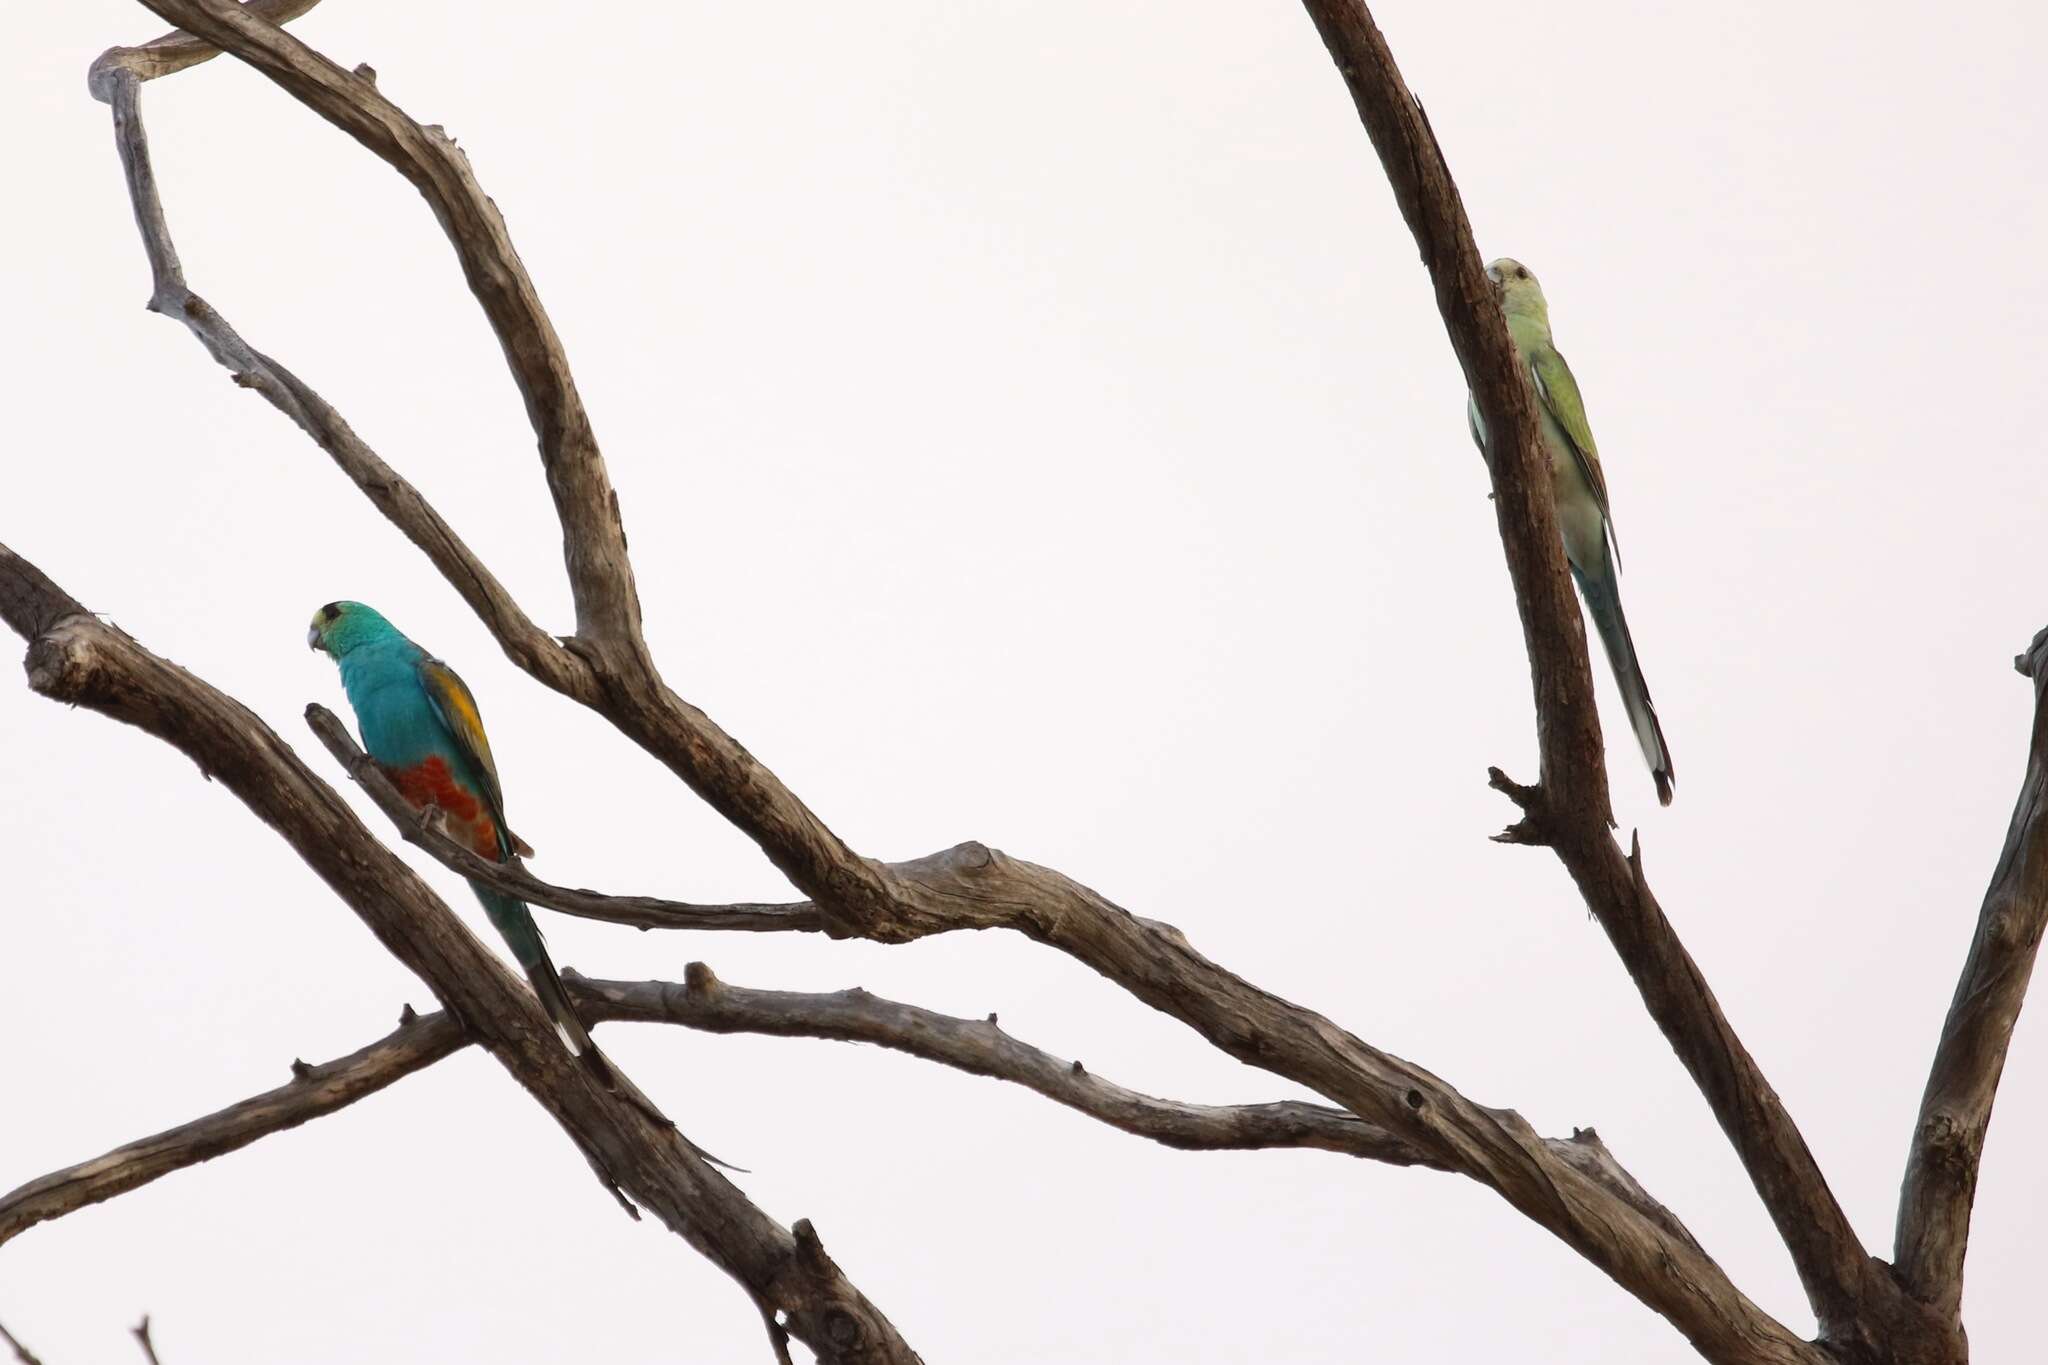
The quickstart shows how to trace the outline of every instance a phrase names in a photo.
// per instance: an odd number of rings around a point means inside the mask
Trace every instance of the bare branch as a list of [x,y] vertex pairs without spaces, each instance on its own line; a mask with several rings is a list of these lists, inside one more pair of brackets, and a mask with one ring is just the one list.
[[2048,629],[2042,630],[2014,666],[2035,684],[2035,712],[2024,780],[1937,1048],[1918,1116],[1901,1195],[1895,1241],[1896,1270],[1910,1293],[1951,1316],[1959,1314],[1970,1221],[1982,1150],[2010,1038],[2019,1016],[2048,917]]
[[571,990],[595,1018],[674,1023],[712,1032],[822,1038],[879,1045],[974,1074],[1015,1083],[1119,1129],[1181,1150],[1240,1150],[1285,1147],[1317,1148],[1400,1166],[1444,1167],[1425,1152],[1341,1110],[1297,1102],[1207,1106],[1152,1097],[1095,1076],[1078,1062],[1059,1059],[1003,1031],[993,1015],[984,1020],[962,1019],[879,997],[859,988],[826,994],[750,989],[723,982],[702,962],[689,965],[684,984],[593,980],[570,975]]
[[521,609],[510,594],[421,495],[364,443],[335,409],[280,363],[251,347],[211,305],[189,289],[162,209],[139,107],[141,78],[125,64],[131,54],[152,50],[116,48],[94,65],[93,92],[112,107],[117,143],[137,223],[154,276],[150,310],[184,323],[237,383],[256,392],[305,431],[363,491],[380,511],[421,549],[522,668],[566,695],[588,700],[596,686],[587,663],[538,627]]
[[309,727],[408,840],[463,877],[490,885],[526,901],[580,917],[646,929],[736,930],[758,932],[796,931],[815,932],[824,929],[824,918],[811,903],[697,905],[641,896],[616,896],[555,886],[535,878],[516,860],[502,863],[485,860],[420,819],[377,764],[350,737],[341,721],[329,709],[314,703],[305,711]]
[[[147,731],[184,752],[274,828],[556,1120],[616,1191],[655,1211],[674,1231],[741,1283],[755,1301],[784,1314],[790,1332],[826,1361],[913,1361],[917,1358],[880,1312],[801,1239],[766,1216],[649,1106],[605,1090],[561,1048],[536,1000],[402,861],[370,835],[339,798],[253,713],[196,677],[148,652],[127,635],[88,616],[69,614],[31,640],[27,663],[30,689],[56,700],[88,707]],[[31,600],[45,580],[0,548],[0,601]]]
[[451,1015],[439,1013],[408,1018],[395,1032],[347,1056],[297,1072],[289,1083],[204,1117],[124,1145],[91,1160],[39,1177],[0,1198],[0,1245],[33,1226],[145,1185],[168,1173],[235,1151],[269,1134],[284,1131],[346,1106],[454,1052],[470,1041]]
[[641,651],[640,610],[617,501],[563,348],[495,206],[477,183],[466,157],[443,130],[418,124],[378,91],[373,81],[338,66],[269,22],[228,0],[141,0],[158,15],[241,59],[398,170],[424,196],[455,250],[467,280],[500,341],[525,404],[565,536],[565,553],[580,637],[591,644]]
[[[670,1023],[717,1033],[741,1032],[873,1043],[976,1074],[1017,1083],[1119,1129],[1183,1150],[1316,1148],[1392,1164],[1437,1166],[1426,1154],[1341,1110],[1296,1102],[1217,1106],[1158,1099],[1115,1084],[1003,1033],[995,1022],[953,1018],[854,990],[828,994],[751,990],[721,982],[702,963],[691,965],[686,984],[589,980],[569,971],[564,978],[586,1020]],[[353,1054],[316,1066],[294,1063],[291,1083],[28,1183],[0,1198],[0,1245],[36,1225],[113,1197],[345,1107],[461,1049],[472,1041],[450,1014],[415,1015],[408,1008],[397,1031]],[[1637,1189],[1631,1200],[1645,1210],[1662,1208]]]

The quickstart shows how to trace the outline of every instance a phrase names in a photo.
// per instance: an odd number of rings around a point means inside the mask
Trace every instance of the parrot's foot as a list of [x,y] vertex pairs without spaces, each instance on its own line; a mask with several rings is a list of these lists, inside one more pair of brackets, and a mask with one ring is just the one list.
[[437,835],[443,838],[450,838],[446,813],[439,805],[429,804],[419,808],[417,819],[418,828],[423,832]]

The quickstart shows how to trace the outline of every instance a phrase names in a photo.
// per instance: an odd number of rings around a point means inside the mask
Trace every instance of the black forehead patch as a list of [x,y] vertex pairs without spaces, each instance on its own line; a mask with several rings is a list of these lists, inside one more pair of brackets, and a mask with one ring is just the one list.
[[329,603],[320,608],[319,615],[323,624],[331,623],[342,614],[341,606],[337,603]]

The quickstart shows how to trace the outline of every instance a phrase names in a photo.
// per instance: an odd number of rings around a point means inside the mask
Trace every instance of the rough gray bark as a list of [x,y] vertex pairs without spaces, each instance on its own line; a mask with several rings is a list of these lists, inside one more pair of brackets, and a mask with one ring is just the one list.
[[[1210,962],[1169,925],[1135,916],[1072,879],[972,842],[902,864],[863,859],[741,745],[667,686],[646,646],[618,503],[561,345],[497,212],[451,139],[384,100],[366,66],[349,73],[277,28],[313,0],[142,0],[188,32],[107,53],[92,68],[91,90],[113,110],[118,147],[154,280],[151,308],[182,320],[217,360],[300,426],[429,558],[522,670],[601,714],[746,833],[807,900],[711,907],[550,887],[515,866],[486,865],[420,825],[331,714],[310,707],[308,723],[409,839],[458,871],[545,906],[641,927],[813,931],[897,943],[956,929],[1006,928],[1075,957],[1246,1063],[1306,1085],[1337,1105],[1187,1106],[1115,1086],[981,1023],[849,991],[821,997],[730,987],[697,967],[686,984],[574,982],[593,1016],[871,1042],[1021,1085],[1131,1132],[1179,1147],[1309,1146],[1457,1172],[1488,1186],[1674,1324],[1709,1361],[1960,1365],[1967,1355],[1958,1309],[1970,1200],[2000,1068],[2048,910],[2048,864],[2032,838],[2048,776],[2048,696],[2038,689],[2034,748],[2021,798],[1930,1078],[1900,1207],[1897,1273],[1862,1249],[1805,1143],[1648,890],[1639,850],[1616,847],[1584,636],[1562,554],[1534,410],[1442,153],[1362,2],[1304,0],[1352,95],[1432,278],[1448,335],[1490,432],[1496,513],[1530,658],[1540,761],[1535,787],[1493,778],[1523,813],[1503,839],[1551,847],[1608,933],[1653,1017],[1700,1088],[1781,1233],[1822,1329],[1812,1344],[1760,1311],[1588,1130],[1544,1140],[1513,1112],[1479,1107],[1444,1081]],[[440,516],[307,385],[247,342],[187,286],[157,192],[140,114],[140,85],[226,50],[406,175],[431,206],[500,342],[526,405],[561,525],[577,633],[557,639],[534,622]],[[257,719],[232,700],[88,615],[34,568],[0,548],[0,614],[28,640],[31,687],[145,728],[190,753],[282,834],[448,1008],[354,1055],[302,1073],[290,1085],[33,1183],[0,1200],[0,1242],[32,1224],[343,1105],[473,1040],[488,1048],[570,1135],[608,1184],[645,1204],[748,1288],[784,1361],[783,1327],[831,1361],[916,1358],[824,1254],[807,1223],[784,1231],[707,1165],[651,1107],[602,1093],[557,1048],[531,996]],[[2048,675],[2045,631],[2028,664],[2038,682]]]

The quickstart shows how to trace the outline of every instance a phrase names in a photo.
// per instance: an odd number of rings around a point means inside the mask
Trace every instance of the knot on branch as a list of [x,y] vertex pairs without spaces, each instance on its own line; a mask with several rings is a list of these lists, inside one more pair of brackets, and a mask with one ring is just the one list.
[[31,643],[24,662],[29,687],[32,691],[55,700],[75,703],[83,699],[100,671],[100,662],[93,644],[78,627],[79,621],[74,618],[55,623]]
[[701,996],[708,996],[719,990],[722,984],[708,964],[701,961],[695,961],[687,964],[684,975],[684,984],[688,994]]
[[939,856],[939,861],[952,870],[971,874],[985,871],[993,865],[995,854],[988,846],[978,840],[969,840],[949,848]]
[[1945,1109],[1938,1109],[1928,1114],[1921,1123],[1917,1135],[1917,1155],[1924,1161],[1951,1167],[1958,1167],[1971,1160],[1973,1145],[1969,1128],[1953,1113]]

